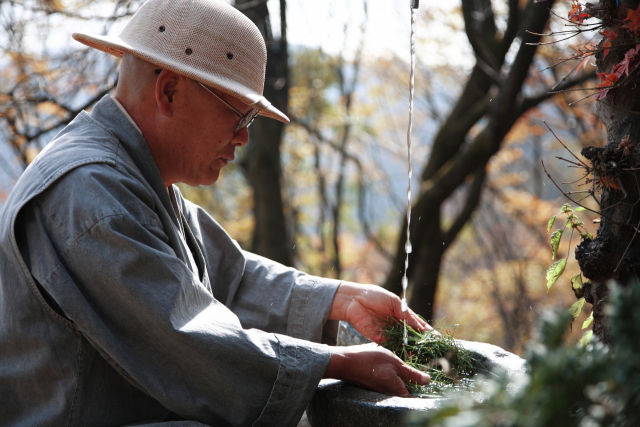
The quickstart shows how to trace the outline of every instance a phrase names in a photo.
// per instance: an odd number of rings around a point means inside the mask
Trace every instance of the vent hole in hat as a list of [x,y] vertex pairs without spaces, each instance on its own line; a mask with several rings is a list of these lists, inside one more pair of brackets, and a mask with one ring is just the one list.
[[160,32],[164,32],[166,28],[165,28],[164,24],[163,26],[160,26],[159,29]]
[[233,53],[230,52],[226,54],[226,55],[229,60],[233,59],[234,56]]
[[187,55],[191,55],[192,54],[192,50],[191,48],[187,48],[185,52]]

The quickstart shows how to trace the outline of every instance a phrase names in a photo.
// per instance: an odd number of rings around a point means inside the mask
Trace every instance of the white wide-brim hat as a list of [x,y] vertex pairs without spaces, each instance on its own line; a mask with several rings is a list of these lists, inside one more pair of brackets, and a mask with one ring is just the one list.
[[126,53],[200,82],[237,98],[249,106],[258,109],[260,115],[276,119],[285,123],[289,122],[288,117],[272,105],[263,95],[267,53],[263,37],[254,23],[239,11],[222,0],[148,0],[134,15],[118,36],[99,36],[73,32],[73,38],[81,43],[119,57]]

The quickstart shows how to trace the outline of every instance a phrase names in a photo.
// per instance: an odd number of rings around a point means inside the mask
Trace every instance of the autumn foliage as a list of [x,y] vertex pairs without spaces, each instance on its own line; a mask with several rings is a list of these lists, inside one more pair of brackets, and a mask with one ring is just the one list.
[[[640,51],[640,44],[636,44],[636,46],[628,50],[625,54],[622,60],[612,66],[610,72],[603,72],[597,73],[602,82],[597,86],[598,91],[595,94],[595,99],[599,101],[604,100],[610,90],[620,87],[623,83],[624,77],[629,78],[631,72],[637,68],[640,62],[637,56]],[[640,31],[640,5],[636,10],[629,9],[626,17],[621,25],[616,29],[605,29],[599,33],[604,37],[600,48],[603,52],[603,60],[607,57],[612,46],[612,42],[618,38],[620,29],[628,30],[633,36],[637,36]],[[584,12],[582,6],[579,2],[575,1],[569,14],[569,21],[581,24],[583,20],[591,16],[588,13]]]

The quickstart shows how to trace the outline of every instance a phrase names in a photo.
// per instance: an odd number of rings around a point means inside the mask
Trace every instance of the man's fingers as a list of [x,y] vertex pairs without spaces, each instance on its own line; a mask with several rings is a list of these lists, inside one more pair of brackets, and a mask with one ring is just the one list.
[[402,321],[406,321],[408,325],[415,329],[423,331],[433,329],[427,322],[423,320],[414,312],[410,308],[405,312],[402,311],[400,307],[398,307],[395,314],[396,318]]
[[399,373],[403,381],[414,384],[423,385],[427,385],[430,381],[430,376],[427,374],[411,367],[405,364],[403,364],[400,369]]
[[415,326],[411,326],[420,330],[427,330],[432,329],[428,323],[420,318],[418,315],[413,312],[413,311],[409,310],[410,312],[410,317],[413,322]]
[[438,336],[442,335],[437,331],[425,321],[421,318],[414,312],[410,309],[408,309],[407,312],[401,313],[405,316],[402,320],[406,319],[408,325],[414,328],[422,331],[426,331],[433,330],[433,333]]
[[385,391],[383,391],[383,393],[392,395],[401,396],[406,396],[410,394],[402,379],[399,377],[396,378],[398,379],[394,381],[393,388]]

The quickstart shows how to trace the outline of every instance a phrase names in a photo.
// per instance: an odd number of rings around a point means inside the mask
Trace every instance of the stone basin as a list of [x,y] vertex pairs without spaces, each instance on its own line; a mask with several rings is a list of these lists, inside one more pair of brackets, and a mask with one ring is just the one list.
[[[334,380],[322,380],[307,409],[307,416],[312,427],[401,427],[412,412],[424,412],[437,408],[450,397],[440,396],[433,396],[420,398],[414,397],[407,398],[391,396],[365,390],[342,381]],[[516,394],[521,384],[516,380],[526,372],[525,360],[496,346],[489,344],[469,341],[455,340],[464,348],[474,353],[473,358],[481,364],[479,373],[490,376],[494,370],[502,370],[506,372],[510,381],[509,391]],[[352,345],[366,342],[359,334],[348,325],[341,324],[338,339],[338,345]]]

